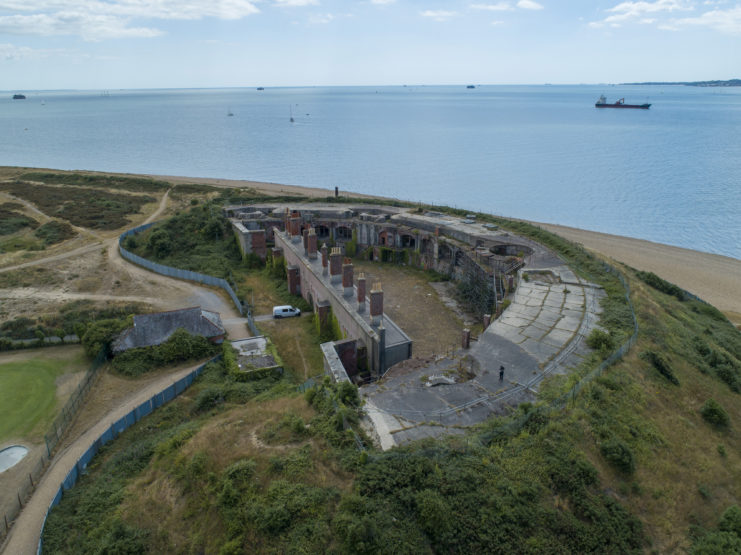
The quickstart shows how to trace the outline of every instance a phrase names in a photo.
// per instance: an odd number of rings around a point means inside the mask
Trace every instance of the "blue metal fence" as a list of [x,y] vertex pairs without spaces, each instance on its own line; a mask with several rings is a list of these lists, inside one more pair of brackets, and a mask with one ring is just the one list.
[[63,481],[57,493],[51,502],[43,521],[37,549],[37,555],[41,555],[43,548],[43,532],[49,512],[60,503],[64,491],[71,489],[76,483],[78,479],[85,471],[101,447],[114,439],[121,433],[157,408],[176,397],[191,385],[197,376],[201,374],[206,364],[218,359],[222,355],[219,355],[195,369],[195,370],[155,395],[115,422],[97,438],[75,464]]
[[219,287],[225,290],[232,300],[240,314],[244,315],[245,311],[244,306],[229,283],[224,279],[192,271],[166,266],[146,259],[132,253],[123,247],[123,242],[127,236],[139,233],[148,229],[157,222],[142,225],[126,231],[119,236],[119,251],[122,257],[136,264],[159,274]]

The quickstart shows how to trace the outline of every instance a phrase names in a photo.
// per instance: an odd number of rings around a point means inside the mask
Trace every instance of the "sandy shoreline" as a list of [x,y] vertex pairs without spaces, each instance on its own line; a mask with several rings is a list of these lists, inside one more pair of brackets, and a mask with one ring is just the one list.
[[[724,312],[737,325],[741,325],[741,261],[733,258],[643,240],[557,225],[532,222],[535,224],[583,245],[589,249],[638,269],[653,272],[702,298]],[[272,194],[297,194],[315,197],[326,197],[334,194],[334,190],[245,180],[240,180],[156,175],[148,174],[147,176],[176,183],[197,183],[219,187],[252,188]],[[340,195],[344,193],[371,198],[375,196],[341,191]],[[113,174],[113,172],[83,172],[92,173]],[[140,174],[116,174],[136,176]]]

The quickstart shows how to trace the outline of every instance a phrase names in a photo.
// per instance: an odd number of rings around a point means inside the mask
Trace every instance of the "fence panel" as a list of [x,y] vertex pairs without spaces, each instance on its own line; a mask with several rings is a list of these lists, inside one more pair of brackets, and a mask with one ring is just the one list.
[[128,251],[123,245],[124,239],[130,236],[150,228],[155,222],[136,227],[126,231],[119,236],[119,251],[122,257],[134,263],[144,267],[156,273],[185,280],[193,281],[222,288],[231,298],[240,314],[244,316],[244,308],[242,303],[231,286],[225,279],[187,270],[166,266],[143,258]]
[[62,483],[62,487],[64,490],[68,490],[72,488],[75,484],[77,480],[78,475],[77,466],[74,466],[70,471],[67,476]]
[[137,420],[139,420],[145,416],[151,413],[153,409],[152,406],[152,398],[139,406],[136,410],[137,416]]

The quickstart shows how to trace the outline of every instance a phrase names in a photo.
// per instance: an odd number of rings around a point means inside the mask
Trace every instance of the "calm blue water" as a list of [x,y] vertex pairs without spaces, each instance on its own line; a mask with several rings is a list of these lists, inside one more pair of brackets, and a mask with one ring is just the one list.
[[[646,239],[741,258],[741,89],[677,87],[541,86],[413,87],[333,88],[112,91],[108,97],[96,92],[30,92],[26,101],[12,101],[8,92],[0,101],[0,127],[4,135],[0,164],[58,168],[246,179],[348,190],[444,204]],[[592,106],[600,94],[634,103],[653,102],[650,111],[597,109]]]

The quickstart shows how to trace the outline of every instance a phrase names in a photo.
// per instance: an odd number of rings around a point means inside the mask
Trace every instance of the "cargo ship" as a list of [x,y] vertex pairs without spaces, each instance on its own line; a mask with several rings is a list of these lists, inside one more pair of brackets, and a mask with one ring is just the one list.
[[595,104],[595,107],[600,108],[625,108],[642,109],[646,109],[650,108],[651,104],[650,103],[638,104],[626,104],[624,98],[620,99],[614,103],[607,103],[605,96],[601,95],[599,99]]
[[26,96],[22,94],[14,94],[12,98],[15,100],[22,99],[26,99]]

